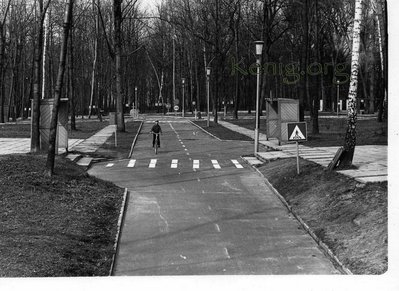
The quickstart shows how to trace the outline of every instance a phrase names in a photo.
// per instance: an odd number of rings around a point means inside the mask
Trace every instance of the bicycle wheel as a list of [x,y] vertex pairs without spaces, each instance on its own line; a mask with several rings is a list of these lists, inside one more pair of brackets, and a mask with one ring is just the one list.
[[157,154],[158,150],[158,136],[155,141],[155,145],[154,150],[155,150],[155,154]]

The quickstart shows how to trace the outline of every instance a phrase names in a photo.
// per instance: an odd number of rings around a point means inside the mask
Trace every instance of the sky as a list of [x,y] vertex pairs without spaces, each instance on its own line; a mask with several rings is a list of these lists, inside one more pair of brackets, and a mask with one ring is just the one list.
[[151,10],[155,8],[157,4],[161,2],[161,0],[141,0],[140,2],[142,3],[142,7],[146,9]]

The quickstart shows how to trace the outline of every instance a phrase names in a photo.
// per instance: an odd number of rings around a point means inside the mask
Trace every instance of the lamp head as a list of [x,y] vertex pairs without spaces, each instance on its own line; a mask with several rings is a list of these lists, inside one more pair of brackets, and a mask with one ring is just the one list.
[[256,54],[259,58],[262,54],[262,53],[264,41],[257,41],[255,42],[256,48]]

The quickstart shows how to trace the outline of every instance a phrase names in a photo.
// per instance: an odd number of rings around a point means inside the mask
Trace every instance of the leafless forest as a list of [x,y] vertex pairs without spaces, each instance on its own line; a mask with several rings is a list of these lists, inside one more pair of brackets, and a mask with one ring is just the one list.
[[[211,67],[211,108],[217,123],[217,112],[225,103],[236,118],[239,110],[254,111],[256,85],[255,48],[254,41],[263,40],[261,96],[261,106],[266,98],[292,98],[300,100],[302,115],[309,111],[314,121],[312,130],[317,132],[317,118],[319,110],[333,111],[337,105],[337,92],[339,80],[339,98],[344,103],[348,96],[350,82],[355,0],[163,0],[150,9],[145,1],[109,0],[78,0],[72,1],[50,0],[0,0],[0,123],[31,116],[33,99],[54,98],[59,68],[66,5],[73,2],[73,15],[68,39],[65,71],[59,97],[69,99],[71,116],[97,116],[99,109],[103,112],[129,110],[137,99],[140,112],[166,111],[176,103],[176,99],[182,100],[182,78],[186,78],[185,95],[185,109],[206,111],[206,66]],[[386,2],[381,0],[357,0],[362,4],[357,100],[357,111],[372,113],[379,111],[379,119],[384,118],[387,105],[386,89],[387,85],[387,31]],[[118,123],[118,128],[123,131],[123,124]]]

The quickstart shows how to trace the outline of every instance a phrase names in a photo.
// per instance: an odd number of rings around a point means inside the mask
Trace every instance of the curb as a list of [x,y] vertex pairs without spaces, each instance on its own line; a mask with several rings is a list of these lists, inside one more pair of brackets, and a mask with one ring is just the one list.
[[144,119],[142,122],[141,120],[141,123],[134,139],[130,150],[128,158],[130,159],[133,153],[133,150],[137,141],[138,137],[139,133],[140,134],[142,127],[144,123]]
[[338,268],[341,273],[348,275],[353,275],[353,273],[347,268],[342,263],[338,258],[329,248],[314,232],[299,215],[297,215],[289,204],[286,200],[268,180],[259,170],[259,169],[255,167],[248,163],[261,177],[263,177],[267,185],[272,191],[280,200],[293,215],[301,225],[305,231],[309,234],[322,250],[325,254]]
[[189,120],[189,122],[203,131],[207,134],[220,141],[222,141],[222,140],[211,133],[205,130],[205,129],[198,125],[193,122],[194,121]]
[[127,203],[129,199],[130,194],[127,188],[125,188],[124,196],[123,199],[118,220],[117,231],[115,238],[114,247],[114,253],[112,257],[112,261],[109,273],[109,276],[113,276],[115,269],[114,270],[116,263],[117,259],[116,255],[118,254],[119,250],[119,243],[121,235],[122,226],[124,221],[126,209],[127,209]]

